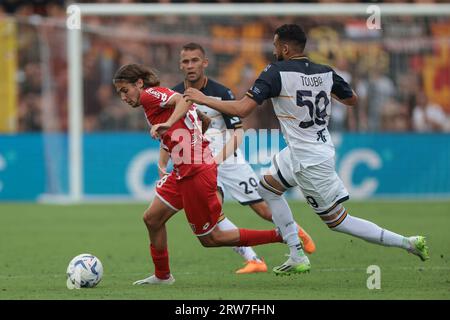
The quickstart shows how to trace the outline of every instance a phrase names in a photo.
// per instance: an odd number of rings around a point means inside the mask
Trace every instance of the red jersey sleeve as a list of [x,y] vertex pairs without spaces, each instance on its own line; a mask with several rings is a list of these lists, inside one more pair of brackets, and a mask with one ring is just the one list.
[[168,88],[162,87],[152,87],[144,90],[144,91],[141,95],[141,104],[145,107],[159,107],[164,108],[173,96],[177,95],[178,93]]

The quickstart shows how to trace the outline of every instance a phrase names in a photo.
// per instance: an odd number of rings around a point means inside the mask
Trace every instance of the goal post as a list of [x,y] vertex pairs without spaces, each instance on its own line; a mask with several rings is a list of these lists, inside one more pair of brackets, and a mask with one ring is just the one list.
[[382,14],[387,16],[394,15],[398,16],[405,15],[425,16],[448,15],[450,8],[450,4],[415,4],[393,3],[389,4],[355,3],[319,3],[315,4],[301,3],[294,4],[290,3],[245,3],[223,4],[206,3],[202,4],[195,3],[185,4],[108,4],[90,3],[78,4],[76,3],[69,6],[68,9],[73,6],[77,7],[82,16],[118,16],[123,15],[134,16],[175,15],[179,16],[186,15],[211,16],[249,15],[254,16],[286,16],[290,15],[305,16],[315,16],[320,15],[331,16],[350,15],[348,16],[360,15],[369,15],[371,7],[375,6],[379,7]]
[[[380,14],[382,19],[386,16],[450,16],[450,4],[351,4],[347,3],[343,4],[309,4],[275,3],[249,4],[243,3],[233,4],[115,4],[74,3],[67,7],[67,41],[68,47],[67,54],[68,76],[69,140],[69,199],[74,202],[79,202],[84,199],[83,178],[83,75],[82,71],[83,61],[83,53],[82,49],[83,39],[83,18],[93,16],[192,16],[306,16],[348,16],[369,17],[374,14]],[[69,25],[69,19],[75,19],[80,24]]]

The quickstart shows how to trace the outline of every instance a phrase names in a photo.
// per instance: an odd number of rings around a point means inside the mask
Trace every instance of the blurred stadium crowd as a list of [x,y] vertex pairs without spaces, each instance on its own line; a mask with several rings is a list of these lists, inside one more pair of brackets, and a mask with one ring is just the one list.
[[[207,50],[210,61],[209,76],[229,86],[238,98],[242,96],[267,63],[272,61],[272,35],[276,27],[284,23],[300,23],[308,33],[307,54],[315,61],[332,65],[339,74],[352,84],[360,98],[360,105],[353,110],[333,102],[330,126],[334,132],[450,132],[450,17],[382,17],[382,29],[368,30],[365,17],[223,17],[207,18],[195,16],[183,17],[165,17],[87,17],[83,19],[84,126],[86,131],[147,130],[147,124],[140,113],[132,111],[118,100],[110,80],[118,66],[132,62],[142,63],[157,69],[164,86],[172,86],[183,80],[178,68],[178,53],[183,44],[193,41],[201,43]],[[65,8],[70,2],[61,0],[36,0],[32,1],[0,0],[0,23],[10,18],[16,25],[17,60],[18,122],[17,131],[67,131],[67,66]],[[277,128],[278,124],[270,107],[263,112],[256,112],[244,122],[246,127]],[[124,2],[128,3],[137,1],[94,1],[99,3]],[[231,1],[188,1],[194,3]],[[177,3],[184,1],[163,1],[154,2]],[[434,1],[411,1],[408,3],[421,3]],[[304,1],[309,2],[335,2],[331,1]],[[381,1],[363,1],[377,3]]]

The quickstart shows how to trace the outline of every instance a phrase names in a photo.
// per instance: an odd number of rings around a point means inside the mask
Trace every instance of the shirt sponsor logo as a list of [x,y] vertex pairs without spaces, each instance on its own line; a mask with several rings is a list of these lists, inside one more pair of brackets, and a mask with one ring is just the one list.
[[158,99],[159,99],[163,102],[167,101],[168,96],[166,95],[168,94],[152,89],[154,88],[148,88],[147,91],[147,93],[151,94],[153,96]]

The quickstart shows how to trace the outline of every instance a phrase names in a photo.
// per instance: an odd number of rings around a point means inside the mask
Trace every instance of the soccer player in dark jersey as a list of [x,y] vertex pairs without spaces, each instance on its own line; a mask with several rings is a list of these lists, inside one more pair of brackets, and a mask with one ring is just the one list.
[[[168,88],[162,87],[156,74],[151,70],[136,64],[128,64],[119,68],[113,78],[113,83],[122,100],[134,108],[142,106],[148,122],[151,126],[151,136],[160,139],[163,146],[170,154],[175,167],[170,175],[164,176],[158,183],[156,189],[156,196],[144,214],[144,221],[148,229],[150,240],[150,251],[155,267],[155,274],[137,283],[160,284],[173,284],[174,279],[170,272],[166,236],[165,221],[178,211],[184,208],[188,222],[201,243],[204,247],[233,246],[250,246],[283,241],[276,229],[270,230],[260,230],[238,229],[223,231],[216,227],[219,217],[222,213],[222,205],[217,196],[217,165],[214,161],[209,147],[209,143],[203,136],[195,105],[189,103],[178,93]],[[158,224],[154,220],[162,222]]]
[[[218,189],[222,202],[225,191],[243,205],[248,205],[260,216],[264,219],[272,222],[272,214],[267,204],[258,193],[258,178],[252,168],[246,161],[239,148],[243,138],[242,122],[238,116],[232,117],[219,112],[204,105],[197,105],[197,109],[212,119],[211,123],[205,135],[210,142],[210,147],[218,167]],[[184,74],[185,80],[171,89],[183,94],[185,89],[191,87],[197,88],[206,95],[221,100],[234,100],[234,95],[230,89],[206,76],[205,71],[209,63],[204,48],[196,43],[188,43],[182,47],[180,54],[180,68]],[[246,260],[246,265],[236,273],[249,273],[267,271],[264,261],[260,260],[252,248],[243,247],[232,248]],[[311,253],[315,251],[315,245],[312,239],[299,225],[299,235],[302,240],[306,252]],[[223,215],[219,220],[219,228],[225,230],[238,228],[227,218]]]
[[275,32],[273,41],[274,47],[274,54],[278,61],[267,66],[244,97],[238,101],[222,101],[210,98],[194,88],[190,88],[185,91],[185,98],[199,104],[205,104],[214,109],[227,114],[245,117],[266,99],[271,99],[275,113],[280,123],[282,132],[288,146],[275,156],[270,173],[264,175],[260,182],[260,194],[268,203],[273,213],[273,218],[290,250],[289,260],[272,270],[277,274],[303,273],[310,270],[309,258],[304,254],[295,229],[291,210],[282,195],[288,188],[299,186],[310,206],[331,230],[346,233],[377,244],[402,248],[418,256],[423,261],[429,259],[425,237],[421,236],[406,237],[382,228],[369,221],[351,216],[341,203],[349,199],[349,194],[335,170],[334,156],[335,150],[327,128],[330,112],[330,101],[332,97],[346,105],[353,106],[357,104],[357,96],[348,84],[328,66],[315,63],[305,55],[306,34],[300,26],[293,24],[280,26]]

